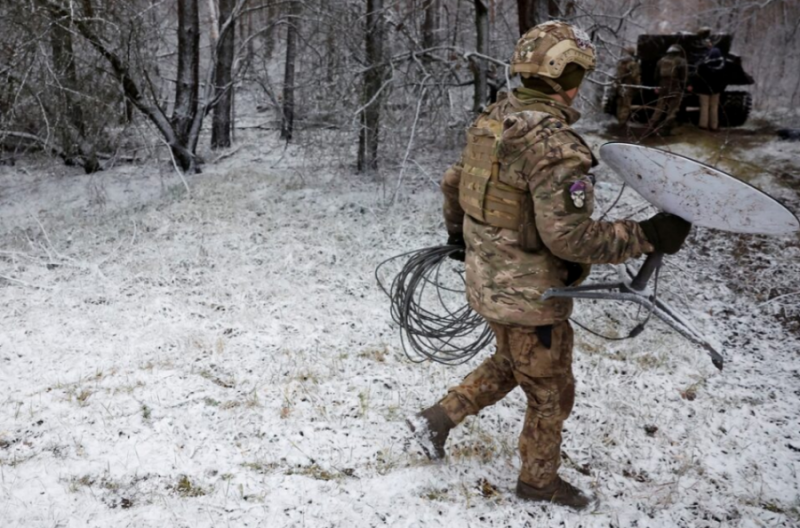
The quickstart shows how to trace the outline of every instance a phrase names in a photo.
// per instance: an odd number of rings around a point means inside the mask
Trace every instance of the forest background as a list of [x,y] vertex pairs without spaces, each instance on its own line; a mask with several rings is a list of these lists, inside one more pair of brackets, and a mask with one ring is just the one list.
[[[451,148],[460,141],[462,127],[507,84],[506,62],[519,34],[536,23],[551,19],[568,20],[588,31],[597,46],[600,61],[578,106],[588,113],[598,112],[604,87],[613,83],[614,66],[624,46],[634,44],[639,34],[694,31],[703,26],[734,35],[734,51],[743,57],[745,67],[757,81],[752,91],[758,111],[794,107],[800,103],[800,4],[789,0],[613,0],[173,0],[35,0],[0,4],[0,142],[13,157],[27,150],[43,150],[91,173],[109,165],[165,155],[182,171],[195,171],[203,160],[197,155],[202,133],[211,148],[229,147],[235,134],[237,113],[264,112],[262,128],[279,130],[285,140],[294,139],[296,129],[327,128],[346,132],[337,141],[355,152],[352,161],[361,172],[375,170],[384,156],[396,163],[414,148]],[[249,98],[252,105],[238,103]]]

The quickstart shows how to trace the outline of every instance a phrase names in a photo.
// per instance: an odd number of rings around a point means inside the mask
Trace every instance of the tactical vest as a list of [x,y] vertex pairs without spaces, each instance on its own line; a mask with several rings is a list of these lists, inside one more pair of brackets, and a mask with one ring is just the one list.
[[461,174],[459,193],[459,202],[465,213],[478,222],[495,227],[519,231],[519,246],[525,251],[535,251],[541,249],[541,242],[536,229],[532,197],[527,186],[521,189],[504,182],[514,180],[502,177],[503,168],[497,156],[497,151],[503,128],[502,122],[484,116],[478,123],[480,126],[472,126],[467,133],[467,144],[462,159],[463,168]]

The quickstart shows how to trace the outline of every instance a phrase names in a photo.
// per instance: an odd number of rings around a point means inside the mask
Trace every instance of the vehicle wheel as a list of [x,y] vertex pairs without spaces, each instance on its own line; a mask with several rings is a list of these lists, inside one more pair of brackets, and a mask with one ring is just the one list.
[[723,92],[720,97],[719,120],[720,127],[736,127],[744,125],[748,118],[752,105],[752,97],[750,93],[741,91]]

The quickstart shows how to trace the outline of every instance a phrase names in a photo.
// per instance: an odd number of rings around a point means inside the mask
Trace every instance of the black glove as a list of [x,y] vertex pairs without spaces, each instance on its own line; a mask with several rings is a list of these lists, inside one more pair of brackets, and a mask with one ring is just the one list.
[[676,254],[681,248],[690,231],[692,224],[678,216],[667,213],[659,213],[644,221],[639,223],[648,240],[654,247],[655,253]]
[[464,239],[461,233],[455,234],[450,234],[448,238],[447,245],[450,246],[457,246],[461,249],[452,252],[447,256],[450,258],[461,262],[465,262],[465,251],[466,247]]

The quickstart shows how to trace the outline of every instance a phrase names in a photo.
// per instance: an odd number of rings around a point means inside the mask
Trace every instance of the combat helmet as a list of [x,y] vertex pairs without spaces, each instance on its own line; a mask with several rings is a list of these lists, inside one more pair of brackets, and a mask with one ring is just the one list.
[[567,65],[574,62],[588,71],[594,70],[596,66],[596,56],[595,49],[588,35],[580,29],[563,22],[551,21],[536,26],[524,34],[517,43],[512,57],[510,70],[512,74],[527,74],[554,79],[560,77]]
[[596,57],[595,48],[587,34],[579,28],[563,22],[551,21],[537,25],[525,33],[517,42],[511,61],[510,74],[520,74],[524,77],[537,77],[543,80],[558,93],[565,97],[565,91],[553,80],[560,78],[569,64],[574,64],[589,72],[596,68]]

